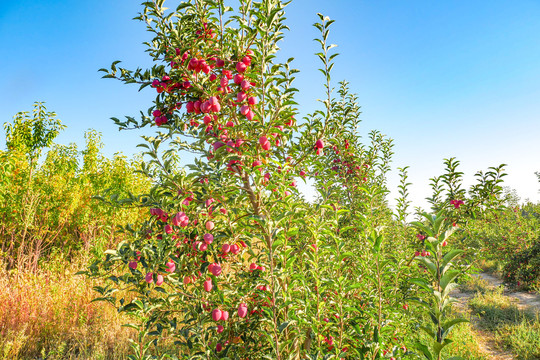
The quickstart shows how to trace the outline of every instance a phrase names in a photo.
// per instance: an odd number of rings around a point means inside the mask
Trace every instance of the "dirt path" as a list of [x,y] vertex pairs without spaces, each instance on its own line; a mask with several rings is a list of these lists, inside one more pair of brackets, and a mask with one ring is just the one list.
[[[481,350],[487,355],[489,359],[496,360],[513,360],[514,356],[511,352],[499,350],[493,338],[492,334],[481,329],[478,325],[478,319],[471,317],[471,322],[474,327],[477,334],[478,344]],[[540,296],[534,294],[523,292],[510,292],[505,286],[504,295],[510,297],[520,310],[538,312],[540,311]],[[474,292],[462,292],[458,290],[451,295],[459,301],[455,305],[460,312],[466,313],[470,313],[468,302],[477,294]],[[481,273],[473,276],[480,277],[488,283],[490,288],[504,287],[502,280],[495,276],[487,273]]]
[[[504,287],[504,295],[509,297],[513,299],[515,304],[520,310],[536,312],[540,311],[540,298],[537,294],[524,292],[512,292],[508,290],[508,288]],[[477,275],[472,275],[480,277],[488,282],[490,286],[494,288],[497,287],[504,286],[502,280],[495,276],[487,273],[481,273]]]

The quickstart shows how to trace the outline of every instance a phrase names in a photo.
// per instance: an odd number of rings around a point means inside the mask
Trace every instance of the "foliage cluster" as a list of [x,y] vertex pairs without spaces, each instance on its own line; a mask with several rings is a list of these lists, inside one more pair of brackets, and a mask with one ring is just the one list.
[[[119,205],[147,207],[150,215],[141,225],[125,227],[128,238],[89,267],[88,275],[108,278],[108,284],[97,288],[101,300],[108,301],[137,320],[130,325],[139,332],[131,359],[146,359],[164,357],[198,359],[306,359],[349,358],[360,359],[403,358],[414,356],[414,313],[422,311],[407,302],[415,300],[429,309],[436,330],[422,327],[432,339],[429,345],[417,346],[426,359],[441,359],[443,348],[451,342],[447,334],[460,320],[446,320],[454,280],[461,272],[461,250],[452,250],[451,225],[444,210],[417,225],[430,236],[424,244],[415,243],[413,230],[406,225],[407,199],[406,169],[402,169],[400,208],[395,218],[388,207],[386,178],[392,153],[392,141],[374,130],[365,145],[358,136],[359,112],[356,96],[350,93],[345,81],[336,90],[330,77],[336,55],[328,41],[331,20],[321,15],[315,26],[320,32],[318,40],[324,93],[321,108],[297,121],[298,110],[295,98],[293,58],[281,63],[275,58],[285,29],[285,2],[241,0],[236,10],[220,1],[184,1],[174,10],[166,9],[162,0],[146,2],[139,17],[155,37],[146,45],[156,64],[150,69],[127,70],[114,62],[104,76],[157,91],[154,105],[139,118],[113,119],[121,129],[156,126],[155,134],[142,145],[148,160],[142,163],[142,172],[156,184],[147,195],[102,199]],[[298,181],[312,180],[318,199],[313,203],[305,202],[297,188]],[[174,338],[177,349],[172,353],[162,353],[158,345],[164,338]],[[117,289],[129,290],[131,297],[122,296]],[[421,266],[410,266],[415,258]]]
[[482,259],[496,261],[500,266],[502,279],[510,285],[525,288],[539,289],[540,283],[539,263],[540,259],[539,244],[540,232],[540,204],[526,203],[521,205],[509,206],[490,213],[482,217],[470,221],[464,229],[471,240],[471,246],[482,250]]
[[60,249],[67,255],[83,248],[100,255],[104,249],[118,241],[115,237],[115,226],[127,223],[126,219],[135,220],[142,217],[142,210],[111,207],[93,199],[93,195],[111,191],[125,197],[131,192],[146,192],[151,183],[135,171],[139,168],[140,159],[130,160],[119,154],[109,159],[100,153],[102,145],[99,132],[90,130],[85,133],[86,146],[81,152],[74,143],[67,145],[55,144],[53,140],[63,126],[54,113],[48,112],[43,104],[36,102],[32,114],[25,112],[18,113],[11,123],[5,123],[7,151],[0,151],[0,250],[7,268],[36,269],[43,255],[47,256],[53,249]]
[[450,219],[461,226],[462,239],[461,248],[469,250],[469,254],[484,260],[497,262],[503,270],[501,274],[507,283],[525,288],[538,288],[540,279],[539,265],[540,259],[539,243],[540,215],[539,205],[528,202],[520,205],[514,194],[503,188],[501,179],[506,175],[503,164],[497,167],[490,167],[486,173],[480,172],[476,174],[477,182],[467,190],[462,185],[463,173],[458,170],[459,162],[453,158],[445,160],[445,174],[431,179],[432,195],[428,200],[431,204],[433,210],[445,209],[450,212]]

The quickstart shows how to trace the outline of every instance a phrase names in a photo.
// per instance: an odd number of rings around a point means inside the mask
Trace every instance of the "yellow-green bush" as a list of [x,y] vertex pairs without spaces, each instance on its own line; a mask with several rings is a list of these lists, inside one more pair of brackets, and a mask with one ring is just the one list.
[[142,215],[142,209],[113,207],[91,198],[110,189],[121,196],[130,193],[146,193],[150,184],[145,178],[136,172],[140,159],[129,159],[119,153],[108,159],[99,152],[102,146],[99,133],[93,130],[86,131],[86,145],[81,152],[76,144],[62,145],[52,143],[54,137],[51,133],[63,128],[53,113],[46,113],[42,104],[36,104],[32,118],[28,113],[18,113],[11,124],[5,124],[7,150],[0,152],[0,248],[8,268],[21,267],[35,269],[43,255],[48,255],[53,248],[59,248],[68,255],[72,252],[81,248],[98,250],[118,240],[116,230],[119,226],[137,221]]
[[54,138],[63,127],[54,113],[47,112],[44,106],[38,103],[31,114],[25,112],[17,114],[11,123],[6,124],[6,149],[0,152],[0,358],[16,359],[29,358],[67,359],[72,358],[99,359],[124,359],[128,346],[129,329],[120,326],[128,321],[121,318],[113,307],[100,303],[91,303],[96,294],[92,289],[97,283],[75,275],[77,271],[86,269],[87,263],[124,237],[115,230],[128,223],[136,223],[145,214],[143,209],[111,206],[92,198],[109,190],[122,196],[147,193],[151,184],[138,172],[140,158],[129,159],[119,153],[110,158],[101,154],[102,143],[98,132],[89,129],[85,134],[86,144],[81,152],[76,144],[62,145],[53,143]]

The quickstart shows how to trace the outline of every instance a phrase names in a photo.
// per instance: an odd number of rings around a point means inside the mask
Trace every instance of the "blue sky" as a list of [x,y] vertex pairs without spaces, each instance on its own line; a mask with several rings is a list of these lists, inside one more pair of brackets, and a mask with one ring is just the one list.
[[[320,12],[335,20],[330,42],[338,44],[338,58],[333,77],[335,81],[346,79],[362,105],[363,135],[376,128],[395,140],[394,168],[410,165],[411,196],[416,205],[424,205],[423,198],[429,195],[428,179],[443,172],[443,158],[455,156],[460,160],[468,183],[476,171],[502,163],[508,164],[506,184],[517,190],[522,199],[539,200],[539,187],[534,172],[540,170],[540,24],[540,1],[392,1],[342,0],[326,1],[294,0],[287,10],[288,23],[291,29],[281,47],[283,57],[295,57],[295,66],[301,70],[296,85],[302,91],[298,99],[303,113],[311,112],[317,105],[316,99],[323,96],[322,79],[316,69],[319,65],[313,53],[318,50],[313,38],[318,34],[312,26]],[[136,132],[118,132],[109,118],[113,116],[134,115],[150,106],[155,94],[151,90],[138,94],[136,86],[124,86],[112,80],[102,79],[97,70],[118,59],[131,68],[150,64],[142,43],[149,38],[142,23],[131,20],[140,9],[139,1],[20,0],[0,3],[0,40],[3,49],[0,64],[4,73],[0,88],[0,120],[8,122],[17,111],[30,110],[34,101],[44,101],[69,128],[56,139],[59,143],[78,142],[82,147],[84,130],[93,128],[103,133],[106,154],[121,151],[131,155],[140,141]],[[390,185],[396,187],[398,177],[391,175]]]

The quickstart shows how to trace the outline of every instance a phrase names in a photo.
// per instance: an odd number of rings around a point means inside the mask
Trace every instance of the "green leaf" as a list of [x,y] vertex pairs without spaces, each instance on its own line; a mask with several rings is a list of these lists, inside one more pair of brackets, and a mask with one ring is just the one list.
[[441,274],[445,275],[444,274],[446,271],[447,265],[456,257],[463,253],[464,251],[460,249],[453,249],[443,256],[442,262],[441,265],[442,269]]
[[440,283],[440,285],[443,291],[446,289],[447,285],[451,282],[460,274],[460,270],[454,269],[450,270],[448,270],[442,277]]
[[422,231],[428,235],[429,236],[433,237],[433,231],[428,227],[422,223],[420,222],[412,222],[411,225]]
[[449,284],[448,284],[440,296],[444,299],[448,296],[450,292],[459,286],[457,283],[453,282]]
[[430,350],[427,346],[420,343],[417,343],[414,345],[416,349],[420,350],[427,360],[434,360],[433,355],[432,355]]
[[435,352],[433,355],[438,357],[443,348],[452,343],[452,340],[446,339],[441,343],[437,342],[436,341],[433,345],[433,348]]
[[285,329],[286,328],[287,328],[290,323],[290,321],[287,321],[280,324],[278,329],[280,333],[284,331]]
[[420,326],[420,330],[421,329],[431,337],[434,338],[436,337],[434,330],[429,327],[425,326]]
[[435,277],[437,276],[437,268],[436,266],[429,258],[421,256],[417,256],[416,258],[415,256],[415,260],[420,262],[425,265],[429,272]]
[[410,282],[421,287],[422,288],[427,291],[430,292],[432,291],[432,288],[426,280],[419,278],[412,278],[414,279],[410,279]]
[[456,324],[470,322],[466,319],[462,318],[457,318],[443,323],[442,327],[443,329],[442,340],[444,340],[451,330]]

